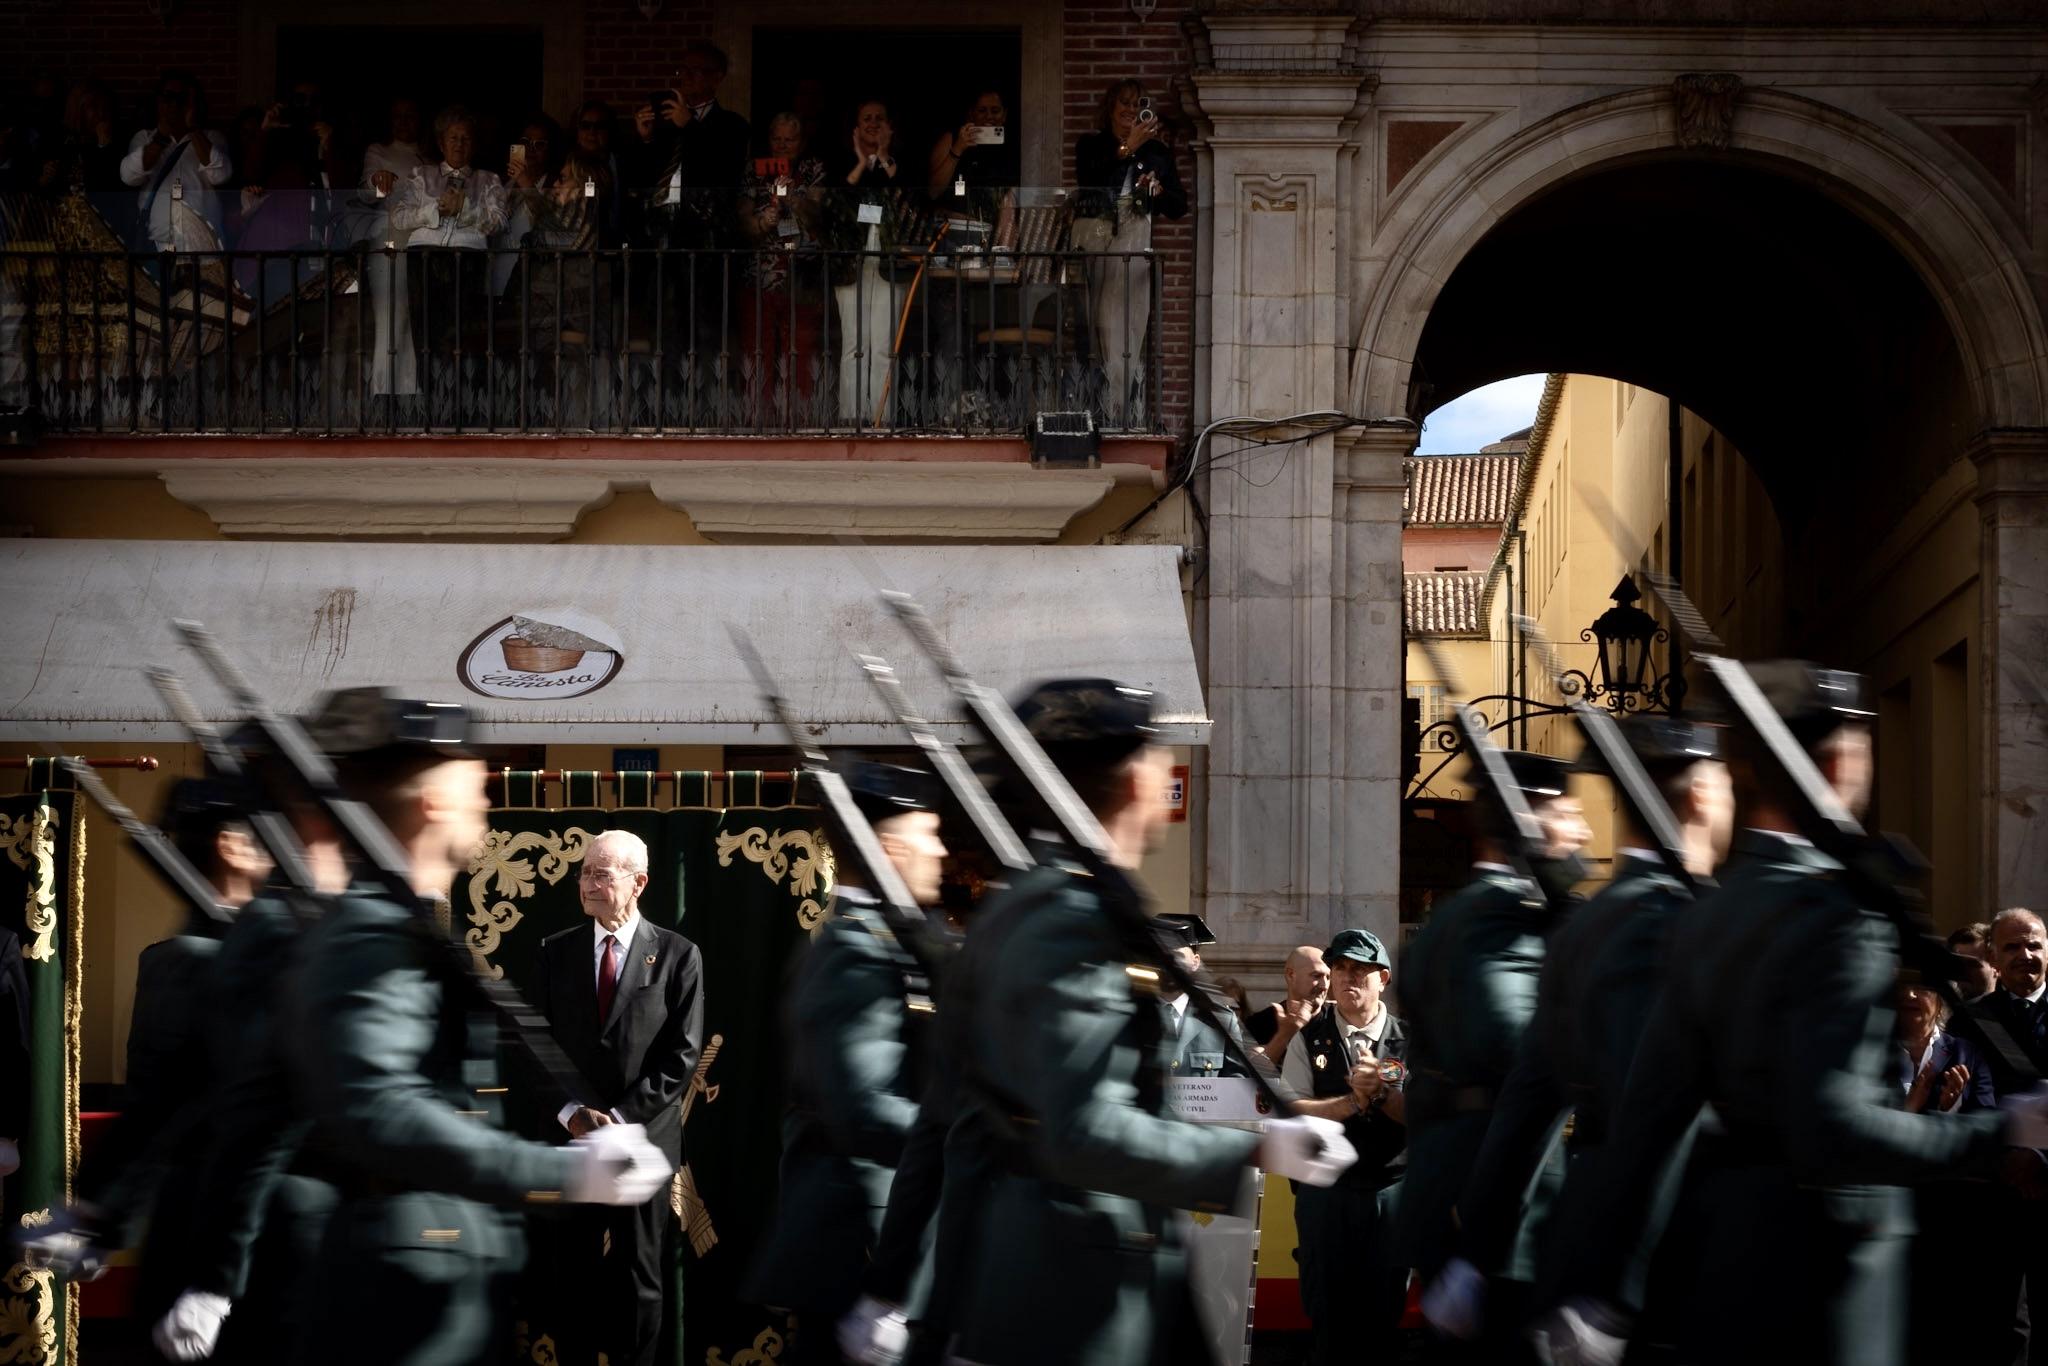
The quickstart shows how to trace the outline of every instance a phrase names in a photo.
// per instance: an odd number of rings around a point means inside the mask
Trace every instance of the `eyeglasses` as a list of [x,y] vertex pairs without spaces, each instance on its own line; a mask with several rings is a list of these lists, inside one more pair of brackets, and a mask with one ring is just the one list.
[[601,121],[583,121],[578,124],[579,130],[592,131],[605,131],[609,125]]

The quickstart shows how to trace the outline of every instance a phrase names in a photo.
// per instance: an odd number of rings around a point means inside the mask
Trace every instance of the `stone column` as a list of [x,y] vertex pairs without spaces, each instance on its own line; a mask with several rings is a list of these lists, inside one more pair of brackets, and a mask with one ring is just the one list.
[[1980,598],[1983,616],[1980,639],[1983,710],[1983,819],[1985,894],[1989,910],[2021,905],[2048,914],[2048,430],[2008,430],[1983,433],[1967,448],[1978,475],[1976,499],[1982,515]]
[[[1213,965],[1273,986],[1284,949],[1357,923],[1392,932],[1397,903],[1401,454],[1414,443],[1414,427],[1402,422],[1260,449],[1215,442],[1205,487],[1210,523],[1206,608],[1209,709],[1215,724],[1207,758],[1203,912],[1222,941]],[[1201,18],[1186,102],[1200,120],[1201,271],[1198,352],[1201,422],[1239,415],[1275,418],[1340,407],[1348,365],[1343,246],[1356,205],[1344,201],[1370,81],[1351,59],[1351,17],[1237,14],[1222,0]]]

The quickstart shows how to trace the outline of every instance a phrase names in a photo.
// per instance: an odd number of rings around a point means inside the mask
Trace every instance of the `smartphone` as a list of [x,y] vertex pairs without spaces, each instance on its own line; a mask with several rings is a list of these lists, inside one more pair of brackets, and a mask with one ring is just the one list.
[[524,167],[526,159],[526,144],[522,142],[512,142],[509,149],[509,161],[512,168],[516,171]]
[[753,163],[754,173],[757,178],[765,180],[787,177],[790,173],[790,162],[785,158],[756,158]]
[[654,112],[658,117],[662,112],[662,106],[665,101],[680,101],[679,94],[673,89],[663,89],[651,93],[648,97],[648,102]]
[[1006,126],[982,126],[978,128],[976,139],[978,143],[1001,145],[1006,143]]

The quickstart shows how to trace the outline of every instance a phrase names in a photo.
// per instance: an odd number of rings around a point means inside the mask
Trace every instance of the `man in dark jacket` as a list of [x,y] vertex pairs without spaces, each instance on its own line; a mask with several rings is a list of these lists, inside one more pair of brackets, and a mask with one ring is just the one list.
[[[918,1113],[928,1013],[913,1010],[908,987],[922,969],[887,925],[873,891],[849,878],[836,886],[833,915],[819,928],[798,969],[791,1001],[792,1103],[785,1126],[777,1222],[747,1295],[798,1314],[787,1361],[839,1364],[834,1325],[855,1303],[878,1244],[892,1181]],[[853,797],[913,897],[926,907],[937,903],[945,848],[939,833],[938,783],[926,772],[864,763],[848,777]]]
[[[593,838],[579,868],[579,891],[587,922],[542,940],[534,1004],[548,1018],[552,1035],[596,1093],[587,1097],[558,1096],[557,1122],[569,1137],[580,1138],[610,1124],[642,1125],[673,1168],[683,1161],[679,1102],[694,1072],[703,1037],[702,967],[698,950],[688,939],[645,918],[637,906],[649,876],[645,842],[630,831],[615,828]],[[558,1310],[565,1338],[574,1339],[573,1360],[594,1362],[600,1354],[619,1366],[651,1366],[662,1334],[669,1278],[665,1246],[671,1223],[667,1188],[629,1209],[597,1208],[573,1212],[562,1233],[561,1264],[567,1269]]]

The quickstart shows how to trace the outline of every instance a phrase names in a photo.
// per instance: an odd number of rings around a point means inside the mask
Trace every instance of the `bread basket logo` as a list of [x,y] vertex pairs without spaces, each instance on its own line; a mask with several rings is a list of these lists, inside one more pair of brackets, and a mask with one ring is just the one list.
[[584,695],[606,686],[622,667],[624,658],[616,644],[620,634],[608,625],[585,614],[567,609],[551,609],[530,615],[512,614],[473,639],[460,656],[457,675],[468,689],[485,697],[512,699],[559,699]]

